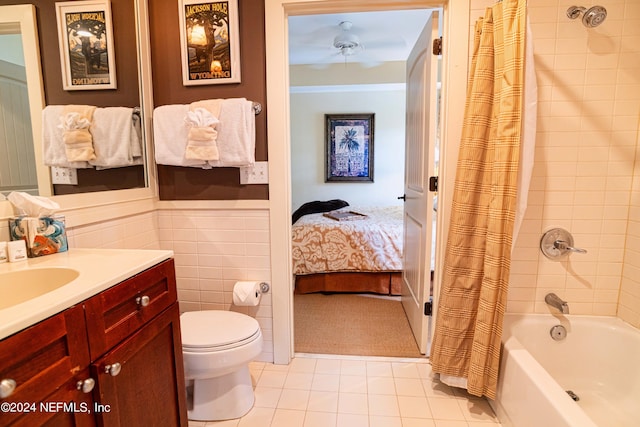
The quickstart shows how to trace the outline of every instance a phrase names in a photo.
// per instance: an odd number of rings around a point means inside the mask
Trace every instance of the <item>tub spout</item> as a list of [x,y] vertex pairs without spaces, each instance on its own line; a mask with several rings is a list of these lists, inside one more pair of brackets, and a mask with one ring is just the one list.
[[549,305],[559,310],[563,314],[569,314],[569,308],[568,303],[560,298],[554,293],[550,293],[545,296],[545,302]]

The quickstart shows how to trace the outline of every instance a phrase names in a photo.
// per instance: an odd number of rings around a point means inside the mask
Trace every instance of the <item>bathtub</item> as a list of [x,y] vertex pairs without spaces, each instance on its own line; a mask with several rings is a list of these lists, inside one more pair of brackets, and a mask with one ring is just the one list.
[[[502,354],[496,401],[489,401],[503,427],[634,427],[640,426],[640,331],[617,318],[600,316],[552,315],[527,314],[523,315],[507,314],[504,319]],[[551,338],[550,329],[557,324],[565,327],[567,334],[564,340],[555,341]],[[574,401],[566,391],[571,390],[580,400]]]

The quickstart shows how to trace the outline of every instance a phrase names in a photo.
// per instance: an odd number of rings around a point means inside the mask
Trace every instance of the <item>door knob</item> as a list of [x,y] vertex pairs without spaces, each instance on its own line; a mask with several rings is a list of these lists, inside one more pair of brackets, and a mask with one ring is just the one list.
[[403,194],[403,195],[396,198],[400,200],[406,201],[406,194]]

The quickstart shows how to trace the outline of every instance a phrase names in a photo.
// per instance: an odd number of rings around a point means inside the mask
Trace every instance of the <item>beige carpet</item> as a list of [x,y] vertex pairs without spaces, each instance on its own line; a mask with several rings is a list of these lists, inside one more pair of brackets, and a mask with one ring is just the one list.
[[421,357],[400,301],[353,294],[295,294],[294,299],[294,351],[302,353],[399,357]]

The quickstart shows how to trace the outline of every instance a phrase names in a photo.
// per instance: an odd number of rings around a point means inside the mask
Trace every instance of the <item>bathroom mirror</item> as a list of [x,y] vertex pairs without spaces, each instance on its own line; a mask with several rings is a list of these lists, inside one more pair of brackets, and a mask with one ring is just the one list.
[[[95,174],[94,182],[69,192],[57,191],[59,186],[52,187],[49,168],[44,165],[41,146],[42,130],[41,122],[42,110],[46,104],[60,105],[69,104],[86,104],[104,107],[115,106],[141,107],[144,157],[148,152],[148,142],[144,136],[149,134],[151,105],[150,98],[151,81],[149,68],[148,45],[147,5],[145,0],[123,0],[111,2],[114,20],[114,31],[118,31],[122,43],[129,47],[121,49],[119,54],[124,65],[118,68],[118,80],[122,82],[117,91],[76,91],[72,93],[63,91],[59,58],[54,63],[50,58],[59,56],[56,21],[53,2],[46,0],[33,1],[35,8],[32,4],[12,5],[3,5],[4,1],[0,0],[0,31],[4,33],[12,32],[11,43],[18,39],[22,46],[24,58],[24,74],[26,78],[26,89],[29,95],[28,112],[38,120],[31,120],[32,154],[23,146],[11,148],[15,152],[27,152],[20,164],[20,170],[35,170],[37,178],[37,189],[29,191],[44,196],[70,194],[74,196],[55,196],[62,205],[77,207],[95,205],[101,200],[111,200],[106,193],[115,193],[116,200],[148,198],[153,196],[147,165],[136,168],[134,185],[120,186],[119,179],[125,171],[113,169],[112,180],[116,182],[115,187],[104,186],[99,180],[106,174]],[[0,218],[10,211],[10,203],[0,201]],[[126,105],[118,101],[124,96],[134,95],[134,99]],[[11,190],[0,188],[0,198]],[[4,170],[8,163],[0,161],[0,169]],[[124,25],[128,25],[128,35],[124,37]],[[0,52],[10,50],[0,44]],[[133,68],[132,72],[127,73],[127,67]],[[0,36],[0,43],[5,39]],[[19,191],[26,191],[26,186]]]
[[31,120],[32,116],[39,119],[44,103],[38,42],[35,18],[35,8],[31,5],[14,5],[12,6],[0,6],[0,110],[2,114],[0,118],[0,127],[3,131],[0,135],[0,192],[5,194],[14,191],[24,191],[33,194],[50,195],[51,191],[47,168],[36,158],[38,150],[39,126]]

